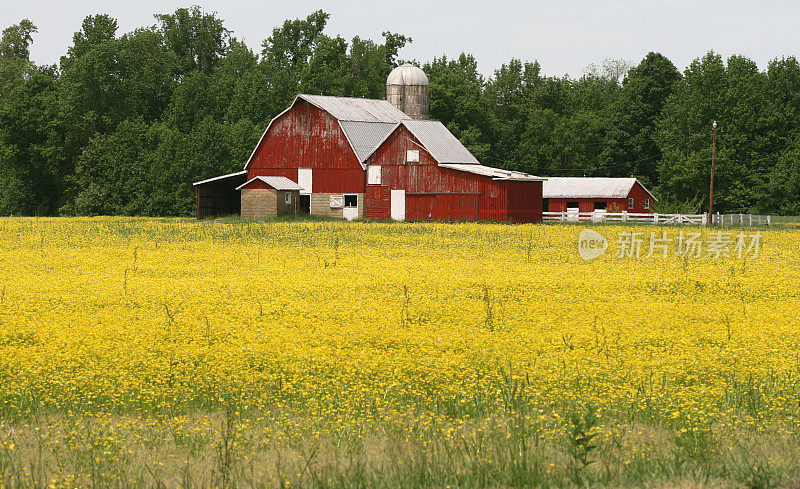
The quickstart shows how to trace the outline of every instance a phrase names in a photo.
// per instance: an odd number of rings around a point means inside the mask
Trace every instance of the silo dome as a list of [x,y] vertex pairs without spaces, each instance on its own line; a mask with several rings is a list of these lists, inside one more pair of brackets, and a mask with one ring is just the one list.
[[409,64],[404,64],[393,69],[389,75],[386,84],[389,85],[423,85],[427,86],[429,84],[428,79],[423,70],[416,66]]
[[400,110],[413,119],[428,119],[428,79],[423,70],[418,67],[408,64],[404,64],[393,69],[387,78],[387,100]]

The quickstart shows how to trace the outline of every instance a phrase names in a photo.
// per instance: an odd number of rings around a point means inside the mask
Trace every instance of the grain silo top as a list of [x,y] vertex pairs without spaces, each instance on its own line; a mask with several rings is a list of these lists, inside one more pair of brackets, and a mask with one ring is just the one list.
[[429,84],[427,76],[422,69],[410,64],[404,64],[393,69],[389,75],[386,84],[389,85],[422,85],[426,86]]

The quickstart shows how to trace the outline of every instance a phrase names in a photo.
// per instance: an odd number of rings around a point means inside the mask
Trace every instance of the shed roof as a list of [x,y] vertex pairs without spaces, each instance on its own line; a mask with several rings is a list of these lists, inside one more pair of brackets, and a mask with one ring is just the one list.
[[238,177],[242,177],[246,175],[248,171],[241,171],[228,174],[210,178],[192,183],[195,186],[210,183],[215,181],[219,181],[227,179],[232,179]]
[[543,198],[626,198],[635,184],[637,183],[656,201],[655,196],[635,178],[591,177],[548,177],[543,186]]
[[479,162],[471,153],[440,121],[430,120],[414,120],[410,119],[401,121],[439,164],[474,164],[478,166]]
[[326,111],[340,121],[349,121],[394,123],[411,118],[386,100],[357,98],[329,96],[301,94],[298,97]]
[[530,181],[541,181],[546,179],[522,172],[510,171],[486,166],[478,164],[440,164],[441,167],[467,172],[490,177],[494,180]]
[[303,188],[296,183],[284,176],[258,176],[253,178],[236,188],[236,190],[239,190],[256,180],[260,180],[276,190],[303,190]]

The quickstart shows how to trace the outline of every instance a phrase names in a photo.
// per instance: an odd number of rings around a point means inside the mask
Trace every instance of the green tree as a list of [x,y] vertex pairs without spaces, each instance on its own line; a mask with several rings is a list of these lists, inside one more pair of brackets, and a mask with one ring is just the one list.
[[651,52],[635,67],[630,70],[624,80],[619,95],[611,109],[611,122],[606,136],[605,147],[600,159],[600,173],[609,176],[618,177],[635,175],[647,186],[658,184],[658,164],[663,156],[655,140],[656,122],[675,83],[680,80],[681,74],[669,59],[658,53]]
[[224,22],[213,13],[209,14],[205,13],[197,5],[190,8],[180,8],[171,14],[158,14],[154,16],[159,22],[159,31],[163,37],[166,47],[176,55],[179,61],[178,66],[178,74],[182,75],[192,71],[199,71],[210,75],[217,62],[227,53],[231,42],[230,31],[224,27]]

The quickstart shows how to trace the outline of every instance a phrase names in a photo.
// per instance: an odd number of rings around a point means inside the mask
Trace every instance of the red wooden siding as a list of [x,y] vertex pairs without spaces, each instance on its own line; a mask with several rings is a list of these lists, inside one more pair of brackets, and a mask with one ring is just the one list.
[[312,168],[312,193],[364,193],[365,180],[364,173],[337,120],[328,113],[299,98],[292,108],[274,120],[267,133],[257,148],[248,166],[248,179],[258,176],[284,176],[298,183],[298,168]]
[[542,216],[542,181],[530,182],[508,181],[508,219],[515,222],[535,222],[541,220]]
[[[625,211],[635,213],[652,213],[655,202],[648,192],[637,182],[633,186],[627,197],[622,199],[604,198],[554,198],[548,199],[548,210],[551,212],[566,212],[568,202],[578,202],[579,206],[579,212],[593,212],[595,202],[606,202],[606,210],[611,211],[612,206],[616,206],[618,212]],[[634,205],[631,209],[628,205],[628,198],[634,198]],[[645,199],[650,199],[650,209],[645,209]]]
[[[541,220],[541,182],[520,182],[498,181],[486,176],[440,167],[430,154],[422,148],[420,142],[402,125],[388,138],[368,160],[368,164],[381,166],[381,185],[367,185],[365,216],[374,219],[390,219],[390,189],[405,189],[406,219],[415,220],[465,220],[470,221],[483,220],[531,222]],[[407,149],[419,149],[419,162],[405,162]]]

